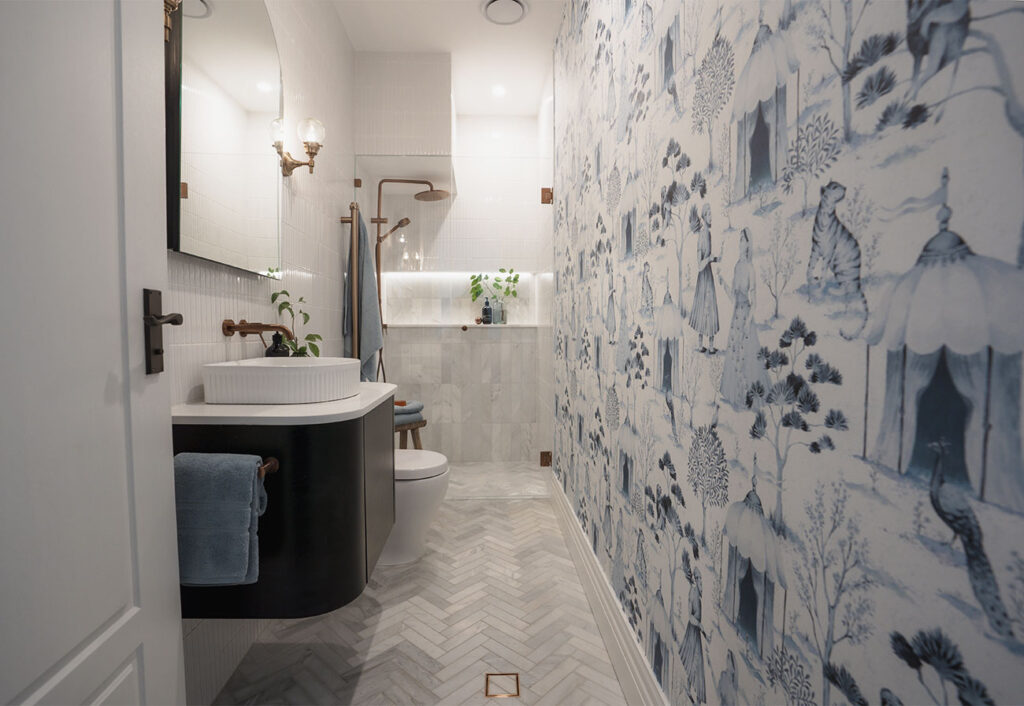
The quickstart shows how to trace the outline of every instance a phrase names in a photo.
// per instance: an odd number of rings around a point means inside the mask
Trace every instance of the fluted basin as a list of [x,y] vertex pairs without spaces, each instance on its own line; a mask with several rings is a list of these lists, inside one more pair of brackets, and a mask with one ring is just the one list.
[[249,359],[204,365],[202,370],[206,404],[298,404],[324,402],[342,399],[359,394],[360,364],[356,358],[277,357]]

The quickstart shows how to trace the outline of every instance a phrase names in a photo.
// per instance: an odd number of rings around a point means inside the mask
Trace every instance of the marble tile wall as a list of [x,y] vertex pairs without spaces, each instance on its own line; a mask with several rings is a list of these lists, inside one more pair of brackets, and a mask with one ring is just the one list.
[[423,401],[429,425],[421,431],[424,447],[444,453],[452,462],[489,461],[535,461],[541,449],[538,445],[538,374],[535,368],[539,340],[537,326],[471,326],[464,332],[460,326],[402,326],[389,326],[386,341],[386,362],[389,381],[398,384],[397,398]]

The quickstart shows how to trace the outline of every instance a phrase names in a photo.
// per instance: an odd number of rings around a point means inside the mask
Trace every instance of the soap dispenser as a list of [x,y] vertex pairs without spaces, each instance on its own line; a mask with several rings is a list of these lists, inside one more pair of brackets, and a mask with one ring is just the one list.
[[482,324],[492,324],[492,309],[488,299],[485,298],[485,303],[482,310]]
[[272,344],[265,350],[265,357],[286,357],[290,355],[290,350],[283,342],[283,337],[281,333],[274,333],[272,337]]

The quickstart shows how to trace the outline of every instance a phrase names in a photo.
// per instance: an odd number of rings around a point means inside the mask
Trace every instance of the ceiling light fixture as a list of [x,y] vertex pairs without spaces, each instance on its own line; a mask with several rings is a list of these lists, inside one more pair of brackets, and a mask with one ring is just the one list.
[[514,24],[522,20],[528,12],[528,7],[525,0],[484,0],[482,7],[483,13],[488,20],[496,24],[503,25],[509,25]]
[[495,84],[491,89],[492,95],[496,98],[504,98],[507,92],[506,89],[503,85],[499,84]]

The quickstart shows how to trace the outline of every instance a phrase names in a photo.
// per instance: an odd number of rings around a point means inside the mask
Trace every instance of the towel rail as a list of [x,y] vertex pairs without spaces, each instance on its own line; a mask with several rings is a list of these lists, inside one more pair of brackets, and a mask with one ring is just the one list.
[[357,202],[351,202],[349,207],[351,216],[339,218],[340,222],[351,226],[349,267],[351,314],[350,312],[351,334],[351,353],[352,357],[360,359],[359,326],[360,303],[359,294],[359,267],[360,259],[359,206]]
[[261,465],[260,465],[258,470],[260,479],[262,479],[268,474],[274,473],[278,471],[280,466],[279,461],[275,458],[271,457],[267,457]]

